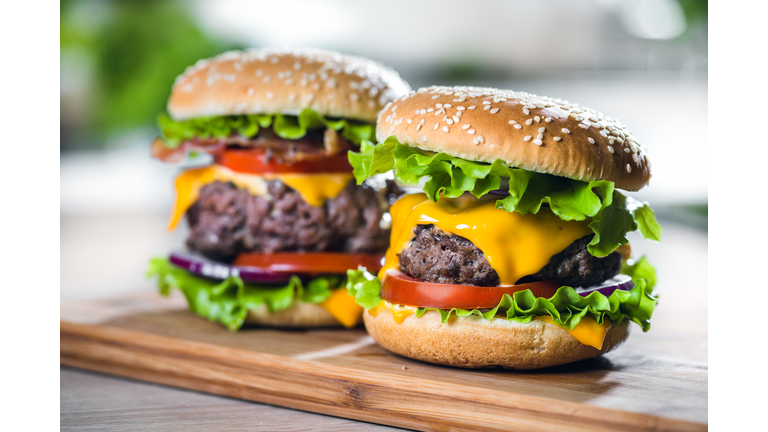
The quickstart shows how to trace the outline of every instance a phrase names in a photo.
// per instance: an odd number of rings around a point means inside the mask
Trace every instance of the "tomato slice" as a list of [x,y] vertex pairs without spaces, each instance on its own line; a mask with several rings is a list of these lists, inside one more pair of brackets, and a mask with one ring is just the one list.
[[266,162],[265,151],[261,149],[227,149],[215,158],[217,164],[224,166],[236,172],[257,174],[270,173],[329,173],[352,172],[352,168],[349,163],[347,154],[343,153],[329,157],[324,157],[317,159],[300,161],[292,163],[282,163],[273,158]]
[[377,272],[382,266],[383,254],[365,254],[322,252],[295,252],[293,253],[250,253],[240,254],[236,259],[233,265],[238,266],[251,266],[269,273],[282,274],[306,274],[310,275],[323,274],[345,274],[348,269],[356,269],[361,265],[365,267],[371,272]]
[[465,285],[424,282],[415,279],[403,274],[388,274],[383,283],[381,298],[389,303],[419,307],[425,307],[445,309],[457,308],[470,309],[492,308],[498,305],[505,293],[511,295],[516,292],[528,289],[537,297],[551,298],[561,285],[555,282],[549,281],[535,282],[509,286],[497,287],[485,287]]

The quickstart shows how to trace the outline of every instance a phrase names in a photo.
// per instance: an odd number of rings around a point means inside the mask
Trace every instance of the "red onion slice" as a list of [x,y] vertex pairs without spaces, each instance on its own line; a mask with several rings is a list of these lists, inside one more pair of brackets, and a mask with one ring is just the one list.
[[245,283],[286,283],[290,278],[291,274],[269,272],[258,268],[247,266],[234,266],[214,261],[197,254],[178,252],[172,252],[169,258],[170,263],[194,274],[212,279],[223,280],[231,276],[239,276]]
[[634,284],[630,276],[622,274],[619,274],[612,278],[607,280],[600,284],[589,287],[579,287],[575,289],[578,294],[584,297],[596,291],[608,297],[616,290],[628,291],[634,288]]

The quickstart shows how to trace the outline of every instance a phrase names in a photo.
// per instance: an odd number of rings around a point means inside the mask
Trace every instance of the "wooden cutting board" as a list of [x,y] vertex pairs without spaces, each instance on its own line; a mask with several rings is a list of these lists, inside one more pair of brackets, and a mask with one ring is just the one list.
[[707,429],[707,402],[706,325],[702,331],[684,320],[655,321],[652,332],[643,334],[636,325],[628,342],[607,356],[551,369],[524,372],[500,369],[468,370],[438,366],[403,358],[383,350],[360,328],[353,330],[282,330],[251,328],[234,333],[187,312],[183,299],[178,295],[168,299],[151,293],[100,301],[64,305],[61,310],[60,361],[64,365],[210,393],[342,417],[420,430],[458,430],[462,429],[535,431],[548,430],[694,431]]

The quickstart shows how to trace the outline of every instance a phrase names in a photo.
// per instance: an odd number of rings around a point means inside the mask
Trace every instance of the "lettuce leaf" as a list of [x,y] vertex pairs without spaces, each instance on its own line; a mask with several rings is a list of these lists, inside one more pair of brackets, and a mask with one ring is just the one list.
[[415,185],[426,179],[423,189],[430,200],[435,201],[441,196],[455,198],[467,192],[479,197],[493,190],[505,188],[510,192],[507,197],[497,200],[496,207],[511,212],[537,214],[545,203],[562,220],[579,220],[592,219],[589,226],[595,234],[587,249],[594,256],[602,257],[608,255],[627,242],[626,233],[638,229],[645,238],[657,241],[661,240],[661,228],[647,203],[641,203],[618,192],[611,181],[596,181],[586,182],[509,167],[499,158],[492,163],[474,162],[441,153],[428,153],[400,143],[393,135],[381,143],[374,144],[366,140],[362,142],[359,152],[349,152],[348,157],[358,184],[376,174],[388,172],[394,169],[396,178],[406,184]]
[[176,148],[184,141],[196,138],[224,138],[236,133],[248,138],[256,136],[261,128],[266,128],[271,126],[276,134],[285,139],[298,139],[304,137],[309,129],[327,129],[340,130],[343,137],[358,146],[364,140],[371,140],[375,135],[375,125],[357,121],[341,119],[337,120],[328,119],[315,111],[307,108],[297,116],[278,114],[263,114],[203,117],[180,121],[173,120],[165,113],[158,115],[158,126],[162,134],[165,146],[169,148]]
[[159,292],[167,297],[172,288],[179,289],[186,297],[190,311],[214,322],[220,323],[234,331],[242,326],[249,310],[265,305],[271,313],[288,308],[296,299],[309,303],[320,303],[330,298],[332,289],[345,286],[344,276],[330,276],[316,277],[304,283],[296,276],[292,276],[287,285],[265,285],[245,284],[240,277],[233,276],[219,282],[199,277],[171,264],[165,256],[151,259],[147,273],[147,277],[157,276]]
[[[620,324],[626,318],[638,324],[644,332],[650,330],[651,316],[658,301],[651,290],[655,282],[655,269],[644,257],[634,265],[626,268],[626,273],[631,276],[636,286],[630,291],[616,290],[608,297],[598,292],[594,292],[584,297],[580,296],[574,288],[565,286],[559,288],[551,298],[536,297],[528,290],[516,292],[512,296],[505,294],[500,302],[495,308],[484,311],[477,309],[469,310],[456,308],[448,310],[433,308],[417,308],[416,317],[420,317],[429,311],[435,311],[440,314],[442,322],[446,323],[452,314],[461,317],[473,315],[488,319],[499,318],[528,324],[536,316],[550,315],[556,324],[571,331],[586,316],[590,316],[600,324],[607,320],[613,324]],[[355,296],[356,302],[367,309],[374,307],[380,302],[381,283],[379,279],[362,268],[348,271],[347,289],[350,294]]]

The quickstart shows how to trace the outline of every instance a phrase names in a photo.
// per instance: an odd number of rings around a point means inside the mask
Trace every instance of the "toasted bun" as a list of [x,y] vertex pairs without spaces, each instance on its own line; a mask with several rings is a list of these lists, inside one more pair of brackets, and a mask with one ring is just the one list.
[[297,300],[287,308],[270,314],[265,304],[256,309],[249,310],[245,320],[246,323],[278,327],[331,327],[342,326],[327,310],[318,304],[305,303]]
[[377,138],[380,142],[393,135],[403,144],[434,152],[443,152],[453,156],[473,161],[490,162],[500,159],[509,165],[531,171],[556,175],[584,181],[607,180],[614,182],[616,187],[632,191],[638,190],[648,183],[651,175],[651,168],[644,148],[623,124],[594,110],[578,106],[562,100],[507,90],[471,87],[442,87],[434,86],[404,95],[380,112],[377,127]]
[[296,115],[306,108],[310,108],[325,116],[354,119],[373,123],[384,105],[411,90],[408,84],[393,70],[368,59],[317,49],[251,49],[253,50],[228,52],[211,59],[199,61],[176,79],[168,105],[168,110],[173,119],[180,120],[204,116],[213,116],[262,113],[267,114],[278,113]]
[[380,313],[375,317],[366,311],[363,317],[367,331],[379,345],[390,351],[403,356],[427,362],[457,367],[474,368],[497,366],[519,369],[534,369],[564,364],[601,355],[620,345],[629,336],[628,320],[608,331],[601,350],[582,344],[566,331],[555,325],[537,321],[526,324],[499,319],[487,320],[477,316],[463,317],[453,317],[445,324],[441,323],[440,315],[434,311],[429,311],[420,317],[408,316],[399,324],[395,322],[391,313]]

